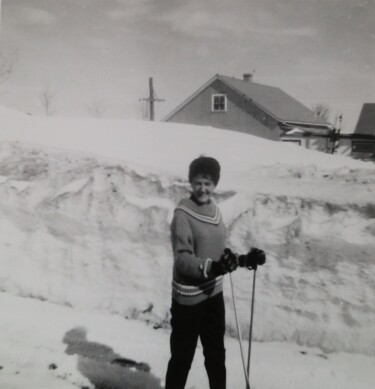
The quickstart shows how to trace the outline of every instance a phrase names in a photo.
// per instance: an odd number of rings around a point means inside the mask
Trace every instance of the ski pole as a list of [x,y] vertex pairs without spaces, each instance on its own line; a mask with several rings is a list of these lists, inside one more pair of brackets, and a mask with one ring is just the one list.
[[253,279],[253,286],[252,291],[251,308],[250,317],[249,338],[248,351],[247,370],[247,374],[248,380],[246,389],[250,389],[250,383],[249,385],[250,379],[250,370],[251,350],[252,342],[253,322],[254,313],[255,297],[255,293],[256,273],[257,267],[254,268]]
[[236,325],[238,338],[240,349],[241,356],[244,374],[245,377],[246,387],[250,389],[250,386],[249,379],[245,364],[245,360],[242,345],[242,340],[241,331],[239,323],[238,316],[235,299],[234,292],[233,282],[232,278],[232,274],[230,273],[229,275],[231,288],[233,305],[234,309]]

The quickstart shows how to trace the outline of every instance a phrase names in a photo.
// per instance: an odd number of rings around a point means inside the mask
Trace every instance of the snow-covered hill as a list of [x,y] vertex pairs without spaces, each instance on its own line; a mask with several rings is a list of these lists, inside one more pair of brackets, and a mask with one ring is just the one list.
[[[190,160],[203,153],[219,158],[223,169],[222,180],[217,189],[217,199],[228,227],[228,245],[239,252],[246,252],[251,245],[265,248],[269,260],[257,273],[256,316],[254,335],[256,340],[292,342],[305,346],[319,347],[326,352],[343,351],[375,355],[375,284],[375,205],[373,198],[375,187],[375,165],[306,150],[297,147],[218,129],[173,124],[85,119],[62,119],[4,115],[0,127],[0,290],[8,294],[32,298],[68,306],[80,311],[98,311],[147,322],[167,328],[172,261],[169,238],[169,224],[176,201],[188,194],[187,169]],[[247,334],[252,273],[240,269],[233,276],[243,334]],[[226,284],[228,334],[234,334],[234,317],[230,299],[230,287]]]

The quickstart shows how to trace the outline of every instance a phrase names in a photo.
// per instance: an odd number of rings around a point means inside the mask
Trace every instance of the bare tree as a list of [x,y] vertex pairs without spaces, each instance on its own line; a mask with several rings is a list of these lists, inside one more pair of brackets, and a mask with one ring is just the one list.
[[317,116],[324,120],[329,121],[329,118],[331,113],[331,109],[328,104],[322,103],[318,103],[312,107],[312,109],[316,116]]
[[55,95],[48,87],[41,92],[40,97],[41,103],[46,116],[49,116],[53,115],[56,111],[55,112],[54,105]]
[[5,49],[4,48],[0,49],[0,82],[2,82],[9,78],[12,73],[13,72],[17,57],[17,50],[13,48],[9,48]]
[[100,100],[95,100],[93,101],[87,105],[87,110],[90,115],[94,117],[103,117],[107,111],[107,106],[104,101]]

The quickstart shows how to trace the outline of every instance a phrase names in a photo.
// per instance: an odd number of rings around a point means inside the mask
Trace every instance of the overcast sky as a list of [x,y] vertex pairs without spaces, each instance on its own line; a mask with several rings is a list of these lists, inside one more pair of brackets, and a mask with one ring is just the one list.
[[333,109],[332,120],[337,113],[344,113],[344,128],[347,132],[354,129],[362,103],[375,101],[375,0],[2,0],[1,42],[3,55],[15,57],[13,74],[0,84],[0,104],[37,114],[43,113],[40,95],[47,90],[52,97],[53,109],[56,115],[88,115],[94,106],[102,106],[108,117],[141,118],[143,108],[138,99],[148,95],[148,77],[153,76],[157,96],[167,100],[156,105],[156,116],[160,119],[217,73],[241,78],[243,73],[255,71],[253,81],[279,87],[309,107],[320,102],[326,103]]

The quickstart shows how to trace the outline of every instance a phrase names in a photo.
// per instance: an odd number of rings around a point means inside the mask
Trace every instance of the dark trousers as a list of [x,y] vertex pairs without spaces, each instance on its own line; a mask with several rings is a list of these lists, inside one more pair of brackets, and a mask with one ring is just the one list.
[[219,294],[205,301],[195,305],[182,305],[172,300],[171,312],[172,316],[171,321],[172,331],[170,340],[171,356],[167,369],[165,389],[184,389],[192,362],[199,337],[202,343],[206,369],[209,381],[210,389],[226,389],[225,349],[224,345],[225,323],[225,310],[223,294]]

